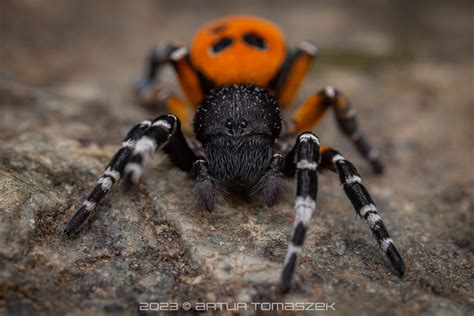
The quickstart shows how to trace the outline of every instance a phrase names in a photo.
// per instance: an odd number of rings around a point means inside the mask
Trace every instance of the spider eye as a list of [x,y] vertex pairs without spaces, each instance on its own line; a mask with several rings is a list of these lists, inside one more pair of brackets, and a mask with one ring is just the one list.
[[246,120],[242,120],[240,123],[239,127],[240,125],[240,128],[244,129],[243,128],[247,127],[247,121]]
[[233,42],[233,39],[229,37],[225,37],[216,42],[211,46],[211,50],[213,54],[217,54],[219,53],[230,46]]
[[229,130],[232,126],[232,120],[227,120],[226,124],[225,124],[228,129],[229,127]]
[[267,45],[265,40],[262,37],[255,33],[245,33],[242,38],[245,43],[253,47],[257,48],[261,50],[265,50],[267,49]]

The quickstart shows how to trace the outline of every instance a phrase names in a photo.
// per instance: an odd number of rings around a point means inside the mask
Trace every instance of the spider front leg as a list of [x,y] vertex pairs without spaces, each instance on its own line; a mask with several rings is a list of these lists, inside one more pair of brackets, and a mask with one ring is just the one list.
[[197,158],[193,151],[190,148],[182,132],[180,121],[175,115],[163,115],[156,119],[152,124],[150,128],[139,140],[124,169],[124,181],[123,185],[126,190],[138,183],[143,173],[144,166],[146,162],[153,154],[157,150],[162,149],[174,165],[183,171],[189,172],[192,169],[193,163]]
[[360,129],[357,122],[355,110],[350,105],[349,101],[337,90],[329,86],[309,98],[296,112],[293,119],[294,127],[296,132],[306,130],[310,130],[317,125],[329,108],[333,108],[338,125],[344,134],[351,139],[355,146],[363,157],[370,163],[375,173],[383,173],[383,165],[380,159],[378,151],[370,145],[365,136]]
[[132,128],[122,142],[122,146],[114,156],[108,165],[104,173],[86,199],[67,224],[64,231],[67,235],[71,235],[76,232],[92,213],[98,204],[110,190],[113,184],[117,182],[123,177],[125,178],[124,185],[129,188],[133,183],[138,182],[142,173],[144,163],[153,152],[160,148],[162,148],[176,166],[182,170],[189,171],[196,157],[192,151],[188,146],[181,131],[179,119],[172,115],[163,115],[152,121],[146,120]]
[[400,276],[404,275],[405,265],[403,260],[396,248],[378,212],[374,202],[367,190],[362,184],[362,180],[355,167],[338,152],[328,147],[323,147],[322,150],[321,168],[328,169],[339,174],[340,181],[344,188],[346,194],[356,211],[358,215],[366,220],[370,229],[382,250],[385,252],[392,265]]
[[283,171],[285,175],[290,176],[295,175],[296,193],[295,209],[296,211],[292,235],[285,261],[281,279],[281,288],[285,293],[289,290],[297,259],[297,255],[301,252],[307,228],[313,213],[316,207],[317,187],[317,168],[320,160],[319,145],[319,140],[313,133],[307,132],[300,135],[297,140],[296,144],[290,152],[285,156],[285,165]]

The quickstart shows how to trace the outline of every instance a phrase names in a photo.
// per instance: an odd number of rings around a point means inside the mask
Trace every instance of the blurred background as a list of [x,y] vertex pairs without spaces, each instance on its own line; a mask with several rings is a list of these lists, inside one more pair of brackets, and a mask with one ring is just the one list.
[[199,4],[193,1],[81,1],[62,1],[21,0],[2,2],[2,74],[38,86],[67,90],[68,85],[89,85],[90,89],[103,90],[105,86],[116,92],[126,87],[132,75],[141,70],[142,59],[151,46],[162,40],[173,40],[188,43],[199,26],[221,16],[235,14],[255,14],[270,19],[279,25],[286,35],[290,44],[295,44],[304,39],[312,39],[320,49],[318,69],[338,71],[340,68],[375,73],[382,67],[393,69],[421,59],[435,63],[452,63],[469,60],[472,54],[472,5],[469,1],[461,2],[448,2],[436,1],[426,4],[422,1],[292,1],[205,1]]
[[[463,315],[472,310],[474,301],[472,283],[474,171],[473,166],[474,6],[472,1],[80,1],[5,0],[0,3],[0,181],[1,239],[0,310],[9,313],[111,313],[136,312],[141,301],[329,300],[335,301],[338,313]],[[270,210],[257,203],[242,205],[225,202],[215,214],[202,214],[192,206],[192,182],[165,162],[151,169],[140,189],[125,197],[117,190],[108,196],[93,222],[74,240],[64,240],[60,230],[100,174],[128,128],[137,122],[157,115],[139,107],[131,93],[131,83],[142,71],[146,54],[159,41],[171,40],[188,44],[197,28],[213,19],[232,14],[251,14],[268,18],[280,26],[291,46],[306,38],[317,44],[320,53],[302,88],[296,103],[302,102],[311,93],[331,83],[351,98],[363,130],[382,154],[388,173],[376,177],[338,130],[330,114],[316,130],[323,143],[338,148],[357,165],[407,263],[407,274],[403,281],[394,276],[363,222],[357,220],[334,176],[320,176],[319,204],[298,269],[294,292],[282,298],[275,288],[292,223],[292,184],[280,205]],[[173,72],[168,70],[160,78],[179,91]]]

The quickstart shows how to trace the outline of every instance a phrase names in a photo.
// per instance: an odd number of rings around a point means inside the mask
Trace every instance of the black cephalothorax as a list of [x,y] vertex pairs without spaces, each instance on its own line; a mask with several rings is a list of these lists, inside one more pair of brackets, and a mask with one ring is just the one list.
[[281,121],[279,108],[274,98],[263,89],[248,85],[233,85],[214,89],[209,93],[197,110],[194,122],[194,126],[196,137],[203,147],[209,170],[219,185],[231,191],[254,191],[259,182],[267,170],[272,158],[272,146],[281,133]]
[[[376,150],[371,147],[358,127],[354,111],[339,91],[329,86],[308,100],[292,122],[284,122],[280,115],[281,104],[276,96],[278,92],[251,85],[240,84],[216,87],[206,91],[194,114],[194,131],[199,150],[190,147],[181,129],[181,123],[177,116],[169,114],[162,115],[152,120],[146,120],[133,127],[123,140],[122,145],[107,166],[105,171],[89,195],[65,227],[65,233],[71,235],[78,230],[115,183],[121,180],[125,188],[137,184],[142,175],[145,163],[156,150],[162,150],[176,167],[194,176],[196,200],[199,206],[210,211],[215,209],[217,197],[221,193],[250,195],[260,195],[266,205],[271,206],[276,203],[284,187],[284,178],[293,178],[295,185],[295,219],[281,279],[281,288],[285,291],[289,289],[298,255],[301,251],[310,220],[316,207],[318,171],[329,170],[338,174],[345,193],[359,216],[365,219],[376,240],[399,275],[403,275],[405,266],[379,214],[376,206],[355,167],[338,152],[329,147],[321,146],[318,137],[309,131],[299,133],[293,146],[285,146],[280,139],[287,139],[312,122],[318,121],[328,108],[334,109],[339,126],[345,135],[349,136],[362,155],[369,161],[376,172],[382,172],[382,166]],[[139,95],[148,97],[159,62],[149,62],[148,77],[138,85]],[[313,56],[315,50],[310,43],[304,42],[296,56]],[[170,60],[188,62],[184,58],[186,51],[181,48],[170,53]],[[283,74],[291,77],[292,71],[282,72],[282,82],[286,78]],[[288,127],[283,131],[282,125]]]

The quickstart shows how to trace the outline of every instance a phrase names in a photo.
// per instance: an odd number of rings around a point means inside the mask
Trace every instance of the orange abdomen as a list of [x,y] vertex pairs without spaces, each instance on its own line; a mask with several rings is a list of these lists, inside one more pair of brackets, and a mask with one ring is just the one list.
[[268,83],[274,78],[284,61],[286,56],[285,40],[279,28],[270,22],[260,18],[245,16],[232,16],[217,20],[203,27],[196,33],[191,46],[190,56],[193,66],[217,85],[240,83],[255,84],[262,87],[267,87]]

